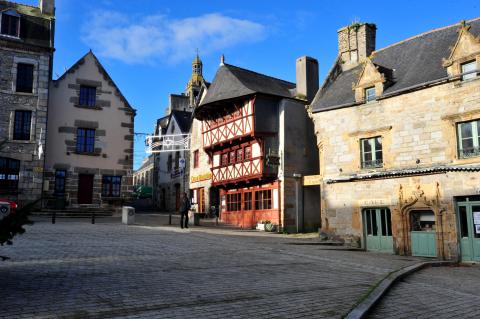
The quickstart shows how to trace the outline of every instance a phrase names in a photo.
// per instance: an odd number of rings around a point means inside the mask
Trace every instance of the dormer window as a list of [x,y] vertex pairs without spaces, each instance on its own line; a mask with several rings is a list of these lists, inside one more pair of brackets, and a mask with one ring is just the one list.
[[370,87],[365,89],[365,99],[367,103],[374,101],[375,101],[376,97],[375,87]]
[[0,32],[2,35],[14,37],[18,38],[20,33],[20,15],[16,12],[13,10],[9,10],[4,12],[0,14],[1,25]]
[[[472,71],[475,71],[477,68],[477,64],[475,60],[471,61],[461,64],[461,73],[465,75],[462,75],[462,81],[464,81],[475,78],[477,75],[477,73]],[[472,73],[467,73],[470,72]]]

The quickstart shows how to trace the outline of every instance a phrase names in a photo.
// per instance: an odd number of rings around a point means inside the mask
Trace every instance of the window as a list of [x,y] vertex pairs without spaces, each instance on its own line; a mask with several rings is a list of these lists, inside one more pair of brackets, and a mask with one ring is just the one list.
[[468,80],[476,77],[477,75],[478,74],[472,71],[475,71],[477,69],[477,65],[476,61],[472,61],[468,62],[461,64],[461,71],[462,73],[473,72],[468,74],[462,75],[462,81]]
[[168,155],[167,166],[167,171],[170,173],[172,170],[173,163],[172,156],[171,154]]
[[258,210],[265,210],[272,209],[272,190],[261,190],[263,191],[259,191],[255,192],[255,209]]
[[242,162],[243,160],[243,149],[238,149],[236,155],[237,153],[236,160],[238,162]]
[[17,68],[16,91],[16,92],[27,93],[33,93],[33,77],[34,67],[32,64],[18,63]]
[[375,100],[376,98],[375,87],[365,88],[365,99],[367,103]]
[[94,151],[95,139],[95,130],[93,129],[78,128],[77,130],[77,134],[76,149],[77,153],[93,153]]
[[179,170],[177,169],[179,169],[180,157],[180,152],[177,151],[175,154],[175,169]]
[[194,158],[193,164],[194,168],[198,168],[199,166],[199,150],[195,150],[193,154],[193,158]]
[[65,187],[66,171],[64,170],[57,170],[55,173],[55,190],[54,188],[55,193],[60,195],[65,193]]
[[222,156],[221,159],[221,165],[224,166],[228,164],[228,153],[225,153],[220,156]]
[[244,210],[249,211],[247,210],[252,210],[252,192],[245,192],[244,195]]
[[121,191],[121,176],[103,176],[102,181],[102,196],[107,197],[120,197]]
[[8,158],[0,157],[0,189],[2,193],[16,193],[18,189],[19,174],[20,166],[20,161]]
[[473,121],[461,123],[457,124],[458,138],[458,148],[459,158],[467,158],[479,156],[480,154],[479,142],[480,138],[480,120]]
[[1,27],[0,34],[5,35],[19,38],[20,24],[20,17],[17,12],[10,10],[12,11],[8,11],[1,14]]
[[246,148],[245,146],[245,151],[244,156],[245,160],[250,159],[252,156],[251,150],[251,146],[247,146]]
[[229,163],[231,164],[235,163],[235,157],[236,153],[235,151],[231,151],[229,154]]
[[32,112],[30,111],[15,111],[14,127],[13,134],[13,139],[16,140],[30,140],[31,130],[31,118]]
[[381,137],[372,137],[374,138],[361,139],[361,152],[362,168],[378,168],[383,167],[382,144]]
[[227,194],[227,211],[240,211],[241,209],[241,193],[236,193],[232,194]]
[[79,104],[82,106],[87,106],[94,107],[96,104],[96,87],[85,86],[81,85],[83,86],[80,86],[80,91]]

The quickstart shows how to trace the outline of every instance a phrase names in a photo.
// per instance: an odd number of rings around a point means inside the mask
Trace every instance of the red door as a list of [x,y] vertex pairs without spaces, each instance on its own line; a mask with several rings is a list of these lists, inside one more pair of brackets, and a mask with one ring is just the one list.
[[78,204],[92,204],[93,190],[93,185],[94,175],[89,175],[81,174],[79,175],[78,196]]

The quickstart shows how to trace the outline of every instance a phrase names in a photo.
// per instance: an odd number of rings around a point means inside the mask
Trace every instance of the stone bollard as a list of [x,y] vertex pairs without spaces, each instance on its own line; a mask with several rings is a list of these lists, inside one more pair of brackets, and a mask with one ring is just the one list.
[[131,225],[135,223],[135,208],[129,206],[126,206],[122,207],[122,223],[127,225]]

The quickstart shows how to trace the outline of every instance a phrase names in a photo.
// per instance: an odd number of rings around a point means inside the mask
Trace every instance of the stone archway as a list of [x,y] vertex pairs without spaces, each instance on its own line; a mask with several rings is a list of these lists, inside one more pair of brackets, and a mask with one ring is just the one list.
[[412,211],[433,211],[435,218],[435,222],[438,226],[435,231],[436,235],[437,258],[445,259],[445,241],[444,236],[445,232],[444,227],[444,214],[447,208],[441,204],[440,195],[440,186],[438,182],[434,186],[427,195],[422,186],[423,185],[418,185],[412,190],[410,192],[405,189],[403,185],[400,185],[398,206],[396,210],[400,215],[401,227],[401,235],[399,251],[402,255],[411,255],[412,253],[411,249],[412,245],[410,231],[412,227],[411,222],[411,215]]

